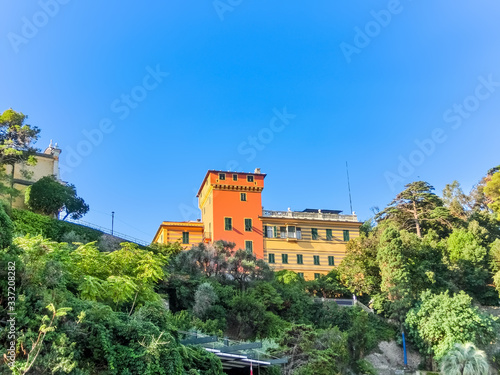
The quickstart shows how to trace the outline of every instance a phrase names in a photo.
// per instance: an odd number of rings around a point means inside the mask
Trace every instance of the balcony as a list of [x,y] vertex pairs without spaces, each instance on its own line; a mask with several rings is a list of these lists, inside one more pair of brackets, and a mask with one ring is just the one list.
[[276,218],[301,219],[310,220],[333,221],[358,222],[357,215],[345,215],[325,213],[308,212],[286,211],[277,211],[263,210],[263,217]]

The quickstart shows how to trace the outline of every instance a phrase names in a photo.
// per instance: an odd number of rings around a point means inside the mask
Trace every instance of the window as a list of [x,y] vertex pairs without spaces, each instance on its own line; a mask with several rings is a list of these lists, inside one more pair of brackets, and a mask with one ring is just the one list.
[[297,264],[303,264],[303,255],[299,254],[297,254]]
[[282,254],[282,263],[284,264],[288,264],[288,254]]
[[182,235],[182,243],[185,244],[189,244],[189,232],[183,232]]
[[247,201],[247,194],[245,193],[240,193],[240,200],[243,201]]
[[252,219],[245,219],[244,222],[245,227],[245,231],[252,231]]
[[225,230],[230,231],[232,230],[232,218],[226,218],[224,219],[225,225]]
[[245,250],[249,252],[253,252],[253,241],[245,241]]
[[318,229],[316,228],[312,228],[311,231],[312,236],[312,240],[317,240],[318,238]]
[[238,181],[238,175],[237,174],[233,174],[232,179],[233,177],[233,181]]
[[226,178],[226,174],[224,173],[219,173],[219,180],[225,180]]
[[316,255],[314,257],[313,255],[314,265],[320,265],[320,257]]
[[247,181],[250,182],[254,182],[254,176],[252,175],[248,175],[247,177]]
[[321,273],[314,273],[314,279],[319,279],[321,275],[319,274]]
[[288,238],[296,238],[296,227],[294,226],[288,226]]
[[275,262],[275,254],[268,254],[268,263],[270,263],[274,264]]
[[349,231],[350,230],[343,230],[343,238],[345,242],[348,242],[350,240]]
[[298,273],[297,273],[300,278],[304,279],[304,273],[300,272]]
[[328,262],[329,266],[333,266],[335,265],[334,256],[328,256]]
[[280,227],[280,237],[283,238],[287,238],[287,236],[286,227]]
[[264,236],[267,238],[272,238],[276,237],[276,234],[277,228],[272,226],[264,226]]
[[296,230],[296,237],[297,239],[301,239],[301,228],[297,227]]
[[332,229],[326,229],[326,238],[328,241],[332,241],[333,240],[333,236]]

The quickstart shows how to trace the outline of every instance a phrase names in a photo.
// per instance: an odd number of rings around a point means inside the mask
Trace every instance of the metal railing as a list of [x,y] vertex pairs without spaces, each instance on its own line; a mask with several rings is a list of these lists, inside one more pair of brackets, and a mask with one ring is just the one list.
[[149,246],[150,242],[145,241],[125,234],[110,230],[110,229],[94,224],[85,221],[79,220],[75,220],[68,218],[65,221],[75,224],[91,228],[96,230],[113,236],[126,241],[138,244],[144,246]]
[[285,211],[279,211],[263,210],[263,217],[282,218],[301,219],[314,220],[339,221],[358,222],[358,219],[356,215],[345,215],[325,213],[307,212]]

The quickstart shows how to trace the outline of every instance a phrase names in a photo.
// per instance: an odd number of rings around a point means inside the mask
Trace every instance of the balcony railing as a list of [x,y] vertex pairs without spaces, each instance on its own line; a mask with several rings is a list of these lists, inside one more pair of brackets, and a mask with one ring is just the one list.
[[357,215],[345,215],[325,213],[307,212],[285,211],[277,211],[263,210],[263,217],[279,218],[302,219],[313,220],[336,221],[358,222]]

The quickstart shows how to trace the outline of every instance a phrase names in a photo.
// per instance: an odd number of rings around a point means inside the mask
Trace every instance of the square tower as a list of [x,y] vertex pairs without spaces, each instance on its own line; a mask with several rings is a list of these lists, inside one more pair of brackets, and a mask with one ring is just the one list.
[[209,170],[206,175],[197,194],[204,227],[204,240],[211,242],[219,240],[234,242],[237,249],[245,249],[253,252],[257,258],[263,259],[263,234],[261,218],[262,212],[262,204],[261,193],[264,187],[264,179],[266,175],[261,173],[259,168],[253,173],[248,173],[224,171]]

